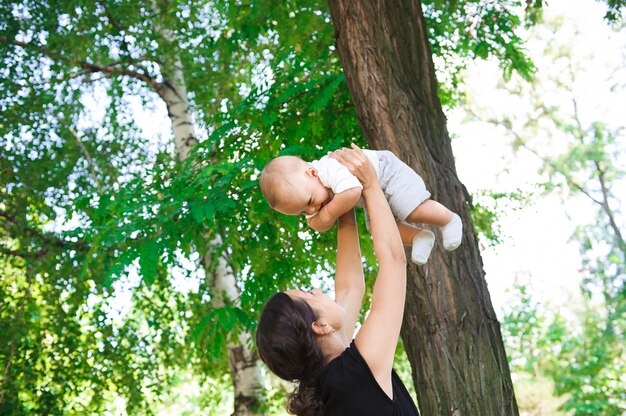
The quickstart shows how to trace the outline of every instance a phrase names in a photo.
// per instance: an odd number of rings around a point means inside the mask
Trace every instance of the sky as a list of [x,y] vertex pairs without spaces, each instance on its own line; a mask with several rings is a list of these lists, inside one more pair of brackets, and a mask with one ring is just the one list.
[[[467,114],[461,107],[447,112],[449,130],[455,137],[453,145],[458,175],[471,194],[485,188],[505,192],[518,189],[534,194],[522,209],[505,211],[498,221],[504,236],[504,244],[482,250],[486,278],[496,312],[500,313],[510,297],[509,291],[515,281],[528,284],[534,296],[542,303],[564,306],[577,300],[579,293],[581,267],[578,242],[571,239],[576,225],[594,221],[594,208],[582,197],[564,199],[559,195],[540,196],[536,184],[546,179],[538,172],[539,160],[528,151],[513,152],[511,145],[512,138],[504,129],[482,122],[468,120]],[[544,14],[547,21],[559,22],[555,34],[543,29],[527,43],[528,52],[538,67],[540,76],[551,67],[563,71],[567,70],[562,59],[554,59],[543,52],[546,42],[551,42],[572,50],[573,61],[579,64],[583,69],[571,91],[542,90],[539,96],[553,103],[561,103],[564,112],[572,107],[571,97],[576,96],[582,124],[595,120],[602,120],[615,126],[624,125],[626,70],[626,33],[613,33],[603,20],[604,5],[590,0],[553,0],[546,5]],[[502,85],[500,71],[495,62],[476,62],[469,68],[466,83],[467,93],[473,107],[478,105],[487,113],[496,111],[515,118],[525,111],[524,104],[497,88]],[[621,201],[626,201],[626,184],[622,181],[614,190]],[[557,151],[562,140],[556,135],[544,151]],[[624,229],[624,216],[620,217],[620,227]],[[621,160],[621,168],[626,167],[626,160]]]

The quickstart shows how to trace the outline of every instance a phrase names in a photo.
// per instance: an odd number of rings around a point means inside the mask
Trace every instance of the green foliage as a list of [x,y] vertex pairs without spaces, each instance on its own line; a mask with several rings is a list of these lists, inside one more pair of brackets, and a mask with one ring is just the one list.
[[403,383],[406,387],[413,400],[417,403],[418,399],[413,382],[411,364],[406,353],[403,343],[400,341],[397,346],[394,359],[394,363],[393,367],[396,372]]
[[626,1],[622,0],[606,0],[608,7],[605,17],[609,22],[614,22],[623,21],[623,14],[626,7]]
[[[110,296],[99,294],[93,284],[75,284],[69,274],[55,282],[47,272],[35,273],[37,266],[27,261],[21,268],[15,269],[11,280],[2,279],[1,321],[3,334],[7,334],[7,342],[2,345],[3,368],[7,377],[3,379],[2,414],[58,414],[79,413],[87,407],[95,412],[104,411],[114,396],[126,397],[128,411],[140,414],[146,391],[159,391],[164,384],[159,363],[175,359],[176,333],[152,326],[141,316],[135,317],[131,315],[122,323],[113,321],[106,311]],[[145,350],[140,345],[151,344],[170,345],[167,349],[151,351]],[[172,323],[176,320],[162,308],[161,315]],[[167,293],[162,285],[160,292]],[[60,266],[59,273],[64,274]]]
[[[549,305],[539,305],[522,284],[516,287],[504,317],[502,326],[512,369],[535,380],[552,379],[555,395],[564,397],[560,410],[577,415],[622,415],[626,410],[626,392],[623,375],[625,359],[623,341],[626,328],[626,268],[626,247],[622,235],[624,218],[618,189],[624,177],[623,160],[623,126],[600,119],[595,120],[579,110],[585,103],[576,93],[576,79],[587,71],[588,55],[579,61],[567,48],[548,37],[545,53],[557,60],[568,70],[549,77],[538,76],[531,86],[512,86],[511,90],[524,95],[532,105],[530,114],[507,115],[498,119],[497,124],[506,128],[512,135],[516,149],[528,151],[540,160],[545,182],[541,184],[545,192],[558,192],[569,201],[576,197],[577,205],[585,203],[592,207],[596,219],[578,227],[571,238],[579,243],[582,281],[580,298],[577,305],[571,305],[569,313],[561,313]],[[557,96],[566,96],[573,105],[569,108],[560,106],[542,95],[544,90],[557,91]],[[558,23],[549,22],[548,36],[558,28]]]
[[[57,5],[43,3],[5,4],[6,25],[2,31],[3,71],[12,77],[2,78],[5,92],[2,105],[3,177],[3,252],[7,260],[27,258],[30,280],[51,285],[60,293],[34,297],[35,282],[16,287],[2,302],[15,298],[13,307],[3,307],[2,323],[12,339],[1,353],[10,377],[2,382],[2,413],[72,413],[76,402],[93,412],[115,397],[124,397],[126,411],[138,413],[173,380],[164,375],[189,360],[197,371],[218,377],[225,369],[224,342],[243,329],[251,329],[252,313],[279,287],[310,284],[310,276],[332,256],[332,244],[316,244],[327,249],[309,253],[314,241],[333,241],[332,235],[297,237],[304,225],[300,220],[279,218],[260,198],[251,176],[273,155],[268,148],[258,154],[257,134],[266,134],[269,141],[297,132],[299,144],[306,135],[320,141],[327,127],[321,114],[334,115],[332,98],[343,83],[340,71],[321,73],[300,86],[292,77],[311,77],[320,52],[311,46],[304,51],[300,45],[314,45],[321,27],[330,41],[333,27],[312,9],[293,16],[294,26],[285,26],[276,56],[262,63],[269,41],[277,45],[275,20],[291,19],[289,8],[261,8],[258,13],[240,13],[247,9],[224,4],[217,10],[202,2],[172,5],[162,15],[163,22],[176,29],[183,49],[164,43],[155,48],[151,9],[120,3]],[[135,125],[131,103],[135,97],[154,108],[154,84],[175,48],[186,67],[187,85],[201,126],[211,133],[186,164],[179,165]],[[201,278],[196,292],[172,291],[172,270],[181,265],[181,259],[207,252],[207,239],[202,230],[221,234],[234,271],[241,274],[243,308],[209,308],[213,290]],[[36,308],[41,297],[42,310],[62,311],[69,307],[72,313],[48,319],[45,323],[71,339],[106,371],[84,371],[60,365],[72,351],[57,342],[44,345],[45,354],[60,355],[42,367],[28,360],[39,350],[17,343],[27,334],[38,334],[39,325],[24,317],[26,308]],[[250,83],[251,73],[264,65],[276,66],[271,91]],[[130,312],[122,313],[120,322],[111,321],[111,308],[124,290],[132,293]],[[101,328],[98,333],[111,333],[103,347],[76,336],[82,326]],[[64,392],[43,379],[44,372],[82,387]],[[318,115],[315,123],[292,123],[292,113],[300,110]],[[204,257],[209,273],[222,253],[217,250]],[[272,97],[271,107],[248,107],[263,96]],[[101,354],[101,348],[108,348],[121,357],[108,361]],[[83,102],[103,102],[104,115]],[[328,46],[321,43],[322,59],[330,59]],[[141,281],[128,281],[129,271],[138,272]],[[341,131],[338,117],[332,117],[333,129]],[[190,16],[195,30],[185,32]],[[182,344],[197,346],[181,353]],[[102,394],[93,396],[96,381]],[[222,103],[234,111],[220,112]],[[25,34],[25,21],[34,34]],[[246,88],[257,91],[241,95]]]
[[554,383],[550,377],[536,376],[525,373],[515,373],[513,380],[515,390],[516,400],[518,404],[520,413],[529,415],[564,416],[570,414],[560,410],[566,398],[557,396],[555,392]]
[[233,391],[232,382],[227,374],[211,378],[207,377],[199,379],[191,369],[180,369],[182,370],[172,375],[171,389],[160,396],[160,402],[155,408],[155,414],[168,414],[184,416],[199,415],[226,415],[232,413]]
[[497,220],[505,213],[521,209],[524,205],[529,203],[531,196],[526,193],[519,190],[507,193],[493,192],[487,190],[483,190],[473,195],[470,210],[472,221],[476,234],[479,236],[481,244],[485,246],[494,247],[503,242],[503,237],[500,225]]
[[540,370],[550,366],[553,358],[559,351],[567,331],[564,319],[558,312],[551,316],[544,306],[538,304],[532,297],[526,284],[517,282],[510,292],[507,306],[502,318],[502,330],[506,345],[512,372],[530,373],[536,376],[540,375]]
[[589,298],[584,298],[583,308],[575,320],[567,319],[547,305],[539,305],[532,297],[524,284],[517,284],[513,289],[508,305],[502,320],[503,337],[505,341],[512,371],[519,373],[523,379],[539,381],[544,380],[548,377],[554,382],[554,396],[564,395],[561,405],[562,410],[578,415],[621,415],[626,408],[626,392],[623,381],[624,367],[624,352],[619,340],[619,334],[623,334],[623,321],[615,320],[607,322]]
[[444,106],[455,106],[462,97],[462,87],[463,71],[472,60],[495,57],[501,65],[505,78],[516,72],[526,79],[530,79],[536,68],[529,58],[523,46],[523,42],[518,33],[523,27],[536,23],[542,6],[541,2],[529,2],[514,0],[495,2],[479,0],[456,1],[452,2],[436,0],[422,2],[432,51],[435,57],[440,85],[440,98]]

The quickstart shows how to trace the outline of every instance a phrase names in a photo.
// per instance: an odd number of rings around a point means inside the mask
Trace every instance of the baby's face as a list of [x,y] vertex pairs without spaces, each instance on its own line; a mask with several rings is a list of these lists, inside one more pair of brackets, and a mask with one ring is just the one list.
[[316,172],[313,168],[309,168],[306,172],[298,173],[299,176],[298,181],[299,185],[294,189],[279,195],[278,202],[275,207],[276,210],[287,215],[304,215],[309,216],[317,214],[322,207],[328,203],[331,199],[329,191],[324,186],[318,177]]

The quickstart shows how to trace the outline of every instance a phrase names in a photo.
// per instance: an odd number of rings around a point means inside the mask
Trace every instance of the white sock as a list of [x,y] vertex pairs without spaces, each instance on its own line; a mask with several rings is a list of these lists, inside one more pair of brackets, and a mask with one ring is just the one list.
[[414,236],[412,244],[412,251],[411,255],[412,259],[412,262],[418,265],[422,265],[426,263],[434,244],[435,238],[434,234],[428,230],[423,230]]
[[452,219],[446,225],[441,228],[441,231],[443,239],[443,246],[446,251],[451,251],[457,248],[461,243],[463,234],[462,230],[463,226],[462,222],[460,218],[457,214],[453,213]]

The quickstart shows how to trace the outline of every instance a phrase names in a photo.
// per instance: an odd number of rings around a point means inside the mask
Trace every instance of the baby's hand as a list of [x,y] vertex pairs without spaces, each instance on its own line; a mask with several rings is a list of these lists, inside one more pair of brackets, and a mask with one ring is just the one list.
[[335,159],[348,168],[351,173],[359,179],[363,186],[364,190],[374,184],[378,181],[375,170],[373,166],[363,151],[359,147],[352,143],[352,149],[343,148],[329,153],[330,157]]
[[320,215],[307,216],[307,223],[310,227],[319,232],[324,232],[329,230],[334,225],[334,221],[324,221]]
[[326,204],[321,207],[317,214],[310,218],[307,218],[307,223],[314,229],[321,232],[326,231],[333,227],[335,223],[340,216],[354,207],[361,196],[361,187],[355,187],[346,190],[340,193],[334,194],[333,198]]

